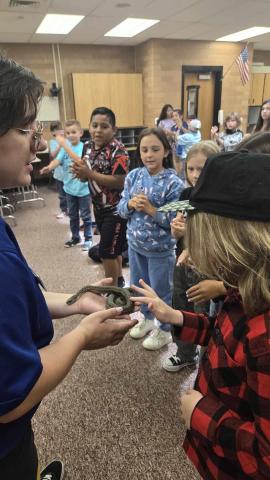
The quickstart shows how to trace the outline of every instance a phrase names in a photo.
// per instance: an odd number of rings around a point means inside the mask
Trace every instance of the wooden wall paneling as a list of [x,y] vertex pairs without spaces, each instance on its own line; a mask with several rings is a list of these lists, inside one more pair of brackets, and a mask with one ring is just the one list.
[[143,113],[142,90],[142,74],[111,74],[110,77],[111,101],[111,109],[116,113],[117,127],[126,127],[139,126],[143,125]]
[[109,74],[77,74],[72,74],[75,109],[75,116],[81,123],[83,128],[88,128],[91,113],[94,108],[101,106],[110,106],[111,102],[111,94],[109,86]]
[[139,74],[83,74],[72,74],[76,118],[80,120],[83,128],[88,128],[90,115],[93,109],[100,106],[105,106],[112,109],[116,115],[117,127],[141,126],[143,124],[142,101],[142,76]]
[[265,74],[264,93],[263,91],[263,103],[266,100],[270,99],[270,74]]
[[249,100],[249,104],[253,106],[256,105],[261,105],[262,103],[264,89],[265,75],[264,73],[256,73],[252,75],[252,79],[251,90]]

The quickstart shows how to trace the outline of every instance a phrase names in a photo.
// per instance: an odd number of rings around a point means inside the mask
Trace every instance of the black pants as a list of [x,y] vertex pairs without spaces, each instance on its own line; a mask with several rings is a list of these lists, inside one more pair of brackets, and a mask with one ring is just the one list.
[[38,480],[38,459],[36,447],[35,447],[33,431],[32,430],[30,422],[28,426],[24,436],[17,446],[5,457],[2,459],[0,459],[0,480]]
[[[199,313],[206,313],[209,309],[209,303],[207,302],[201,305],[194,305],[193,303],[189,303],[186,296],[186,292],[189,288],[207,278],[201,275],[193,269],[184,265],[175,265],[173,279],[173,291],[172,304],[174,309]],[[183,342],[177,338],[173,337],[174,342],[177,344],[177,351],[176,355],[180,357],[184,361],[196,361],[198,354],[197,345],[187,343]]]

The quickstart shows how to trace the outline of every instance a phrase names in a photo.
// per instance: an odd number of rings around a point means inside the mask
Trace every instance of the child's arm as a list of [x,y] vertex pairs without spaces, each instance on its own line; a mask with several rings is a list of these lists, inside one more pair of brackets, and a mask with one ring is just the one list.
[[52,151],[50,151],[50,159],[53,160],[56,158],[62,147],[60,147],[62,146],[58,144],[58,147]]
[[214,326],[215,318],[210,318],[205,314],[198,314],[176,310],[169,306],[158,297],[155,291],[142,280],[139,281],[141,287],[139,287],[132,285],[132,289],[139,293],[140,297],[130,297],[137,305],[146,304],[148,308],[160,322],[174,324],[174,329],[175,337],[187,342],[204,346],[208,345],[212,332]]
[[56,138],[56,139],[60,146],[61,149],[62,147],[73,161],[80,161],[81,159],[81,157],[76,154],[68,144],[65,138],[61,135],[57,135]]
[[39,173],[42,175],[47,174],[53,170],[58,166],[61,164],[59,160],[55,159],[54,159],[46,166],[41,169]]
[[186,295],[188,299],[188,302],[191,302],[199,304],[215,298],[220,296],[224,296],[228,293],[222,281],[212,280],[204,280],[193,286],[187,290]]
[[125,179],[128,168],[128,155],[119,149],[119,153],[114,155],[113,175],[102,174],[91,169],[84,160],[80,159],[79,160],[75,160],[71,168],[74,175],[78,178],[83,181],[88,180],[94,181],[100,186],[104,186],[110,189],[114,190],[122,190],[124,186]]
[[130,194],[133,182],[133,178],[134,174],[133,172],[130,172],[127,176],[125,180],[124,188],[121,195],[121,198],[118,204],[117,209],[119,215],[123,218],[128,218],[134,213],[136,198],[131,196]]
[[182,146],[190,144],[190,142],[192,139],[193,138],[191,133],[189,131],[188,133],[180,134],[177,138],[177,143]]
[[186,222],[184,216],[182,212],[177,212],[177,216],[171,221],[171,232],[173,237],[177,240],[178,240],[184,236],[186,229]]

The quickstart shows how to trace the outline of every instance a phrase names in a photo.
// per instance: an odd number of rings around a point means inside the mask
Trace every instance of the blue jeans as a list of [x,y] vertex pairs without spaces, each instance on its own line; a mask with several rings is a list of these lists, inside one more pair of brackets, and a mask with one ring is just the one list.
[[61,211],[66,213],[68,212],[67,199],[67,195],[63,188],[63,182],[59,180],[55,179],[55,182],[58,194],[59,202],[59,206]]
[[84,197],[79,197],[68,194],[66,194],[67,198],[68,208],[70,220],[70,227],[72,236],[72,240],[80,240],[79,230],[80,224],[80,215],[82,219],[84,227],[84,233],[85,241],[92,239],[91,211],[90,209],[91,199],[90,195],[82,196]]
[[[172,283],[175,258],[174,252],[169,252],[168,256],[164,256],[148,257],[137,252],[129,246],[129,260],[131,284],[139,285],[139,279],[143,279],[147,284],[151,286],[160,298],[169,305],[171,305],[172,295]],[[141,305],[141,312],[149,319],[154,319],[154,315],[148,309],[147,305]],[[171,324],[161,323],[156,320],[158,327],[162,330],[167,331],[171,330]]]

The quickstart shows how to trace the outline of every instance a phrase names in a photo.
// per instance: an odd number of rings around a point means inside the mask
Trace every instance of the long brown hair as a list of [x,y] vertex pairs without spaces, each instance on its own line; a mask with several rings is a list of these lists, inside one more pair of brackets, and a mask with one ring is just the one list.
[[262,222],[232,219],[202,212],[189,214],[187,220],[186,242],[191,257],[197,269],[212,278],[218,278],[228,284],[239,289],[247,315],[255,315],[269,308],[270,304],[270,222]]
[[168,152],[167,156],[163,158],[163,167],[166,168],[173,168],[172,150],[165,133],[161,128],[155,127],[153,128],[146,128],[142,130],[139,136],[136,150],[135,155],[138,164],[141,168],[143,165],[143,163],[141,159],[140,152],[140,145],[142,140],[145,136],[154,135],[155,135],[162,144],[164,148],[165,152]]
[[[260,109],[259,115],[256,126],[255,125],[254,133],[261,131],[262,131],[264,121],[263,120],[261,116],[261,113],[263,106],[269,103],[270,105],[270,99],[268,99],[264,101],[261,106]],[[266,128],[265,127],[264,131],[269,131],[270,129],[270,117],[267,121]]]

